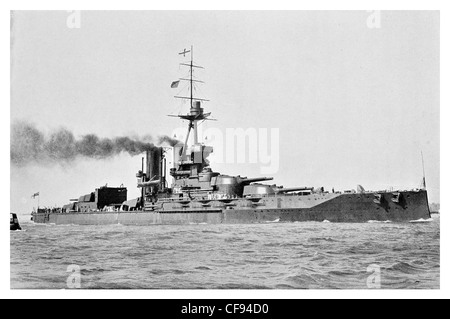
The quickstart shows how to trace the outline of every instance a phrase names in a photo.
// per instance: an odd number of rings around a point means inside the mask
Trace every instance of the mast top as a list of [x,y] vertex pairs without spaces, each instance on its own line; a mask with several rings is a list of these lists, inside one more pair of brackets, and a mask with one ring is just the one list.
[[187,52],[188,53],[192,51],[184,49],[183,52],[179,53],[179,55],[181,55],[185,56]]
[[203,108],[201,108],[201,101],[210,101],[202,98],[195,97],[193,93],[195,83],[204,83],[203,81],[197,80],[193,78],[193,74],[194,68],[204,68],[194,64],[193,57],[193,46],[191,46],[190,50],[185,49],[177,54],[185,56],[190,53],[190,63],[180,63],[180,65],[189,67],[189,78],[179,78],[179,81],[172,83],[176,83],[180,81],[189,81],[189,96],[180,96],[176,95],[175,98],[181,99],[185,99],[190,101],[190,113],[186,115],[178,115],[177,117],[190,121],[191,125],[198,121],[206,120],[210,113],[203,113]]

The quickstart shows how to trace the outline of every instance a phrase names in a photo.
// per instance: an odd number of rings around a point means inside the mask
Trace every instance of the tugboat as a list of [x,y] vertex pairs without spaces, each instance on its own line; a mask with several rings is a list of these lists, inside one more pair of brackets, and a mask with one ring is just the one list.
[[20,226],[17,216],[18,215],[14,213],[10,213],[10,229],[11,231],[22,230],[22,228]]
[[[189,81],[190,96],[175,96],[175,98],[189,100],[190,110],[188,114],[172,115],[188,122],[187,133],[184,143],[180,143],[172,148],[173,158],[173,167],[166,169],[167,149],[158,146],[146,152],[146,168],[143,160],[141,169],[136,173],[138,187],[141,191],[141,197],[127,201],[125,188],[101,188],[58,210],[33,212],[33,221],[39,223],[98,225],[109,224],[136,225],[185,224],[221,224],[318,221],[341,222],[357,222],[380,221],[405,222],[431,218],[428,203],[426,186],[412,190],[394,190],[367,191],[360,185],[356,191],[327,191],[322,187],[288,187],[260,183],[272,180],[272,177],[260,177],[250,178],[239,176],[232,176],[213,171],[207,158],[214,148],[198,142],[198,126],[203,122],[210,119],[211,113],[205,113],[201,103],[209,101],[194,96],[194,83],[203,82],[193,78],[193,68],[203,68],[193,63],[193,48],[179,53],[184,56],[190,52],[190,61],[180,65],[189,67],[190,74],[189,78],[182,78],[172,83],[171,87],[177,87],[180,81]],[[169,187],[167,177],[167,171],[173,179]],[[187,145],[192,132],[192,146]]]

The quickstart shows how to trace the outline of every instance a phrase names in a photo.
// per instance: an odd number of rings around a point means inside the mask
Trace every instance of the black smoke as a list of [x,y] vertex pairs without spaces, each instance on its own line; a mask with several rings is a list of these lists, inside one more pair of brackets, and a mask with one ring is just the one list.
[[[25,122],[16,122],[11,126],[10,155],[11,163],[16,166],[24,166],[32,164],[42,165],[53,164],[65,164],[82,158],[99,159],[105,159],[110,158],[122,153],[127,153],[133,156],[158,147],[149,141],[150,137],[141,138],[128,136],[112,138],[101,138],[94,134],[89,134],[77,138],[67,129],[61,128],[46,135],[42,132],[33,124]],[[161,144],[165,142],[171,145],[179,142],[169,137],[163,136],[158,138]]]
[[158,140],[159,144],[162,144],[166,143],[170,145],[172,147],[176,146],[178,144],[182,142],[178,140],[170,137],[168,136],[160,136]]

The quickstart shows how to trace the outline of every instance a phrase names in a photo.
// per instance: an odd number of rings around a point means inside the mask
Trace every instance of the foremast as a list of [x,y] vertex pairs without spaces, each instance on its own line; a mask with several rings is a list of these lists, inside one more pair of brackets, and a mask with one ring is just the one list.
[[[190,104],[190,109],[188,114],[182,114],[173,116],[188,121],[188,125],[186,137],[183,145],[178,169],[174,169],[171,173],[172,176],[176,178],[183,176],[194,176],[204,168],[208,164],[205,162],[204,151],[205,146],[199,144],[198,137],[198,126],[200,121],[209,120],[210,112],[206,114],[200,104],[210,100],[194,96],[194,88],[196,83],[204,83],[204,82],[193,78],[194,69],[205,69],[201,66],[194,64],[193,55],[193,47],[192,45],[189,51],[185,49],[178,54],[185,56],[190,53],[190,61],[187,63],[180,63],[181,66],[189,67],[189,78],[179,78],[179,81],[185,81],[189,82],[189,96],[174,96],[175,98],[189,100]],[[187,155],[189,139],[192,131],[193,133],[193,146],[200,150],[194,150],[190,156]],[[211,152],[212,148],[208,151]]]

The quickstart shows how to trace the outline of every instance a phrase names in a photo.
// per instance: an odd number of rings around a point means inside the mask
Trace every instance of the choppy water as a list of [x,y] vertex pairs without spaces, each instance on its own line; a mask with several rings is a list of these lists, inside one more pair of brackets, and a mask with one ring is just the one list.
[[[69,226],[39,225],[22,221],[23,231],[11,232],[11,289],[24,288],[57,289],[67,288],[68,277],[72,276],[69,281],[86,289],[98,288],[165,289],[291,289],[320,288],[367,289],[368,277],[372,287],[379,282],[382,289],[438,289],[440,285],[440,226],[439,215],[433,215],[433,221],[427,223],[405,224],[368,223],[364,224],[311,223],[238,225],[143,226]],[[75,275],[67,271],[68,265],[78,265],[81,273],[78,279],[72,280]],[[377,266],[380,270],[378,278]]]

